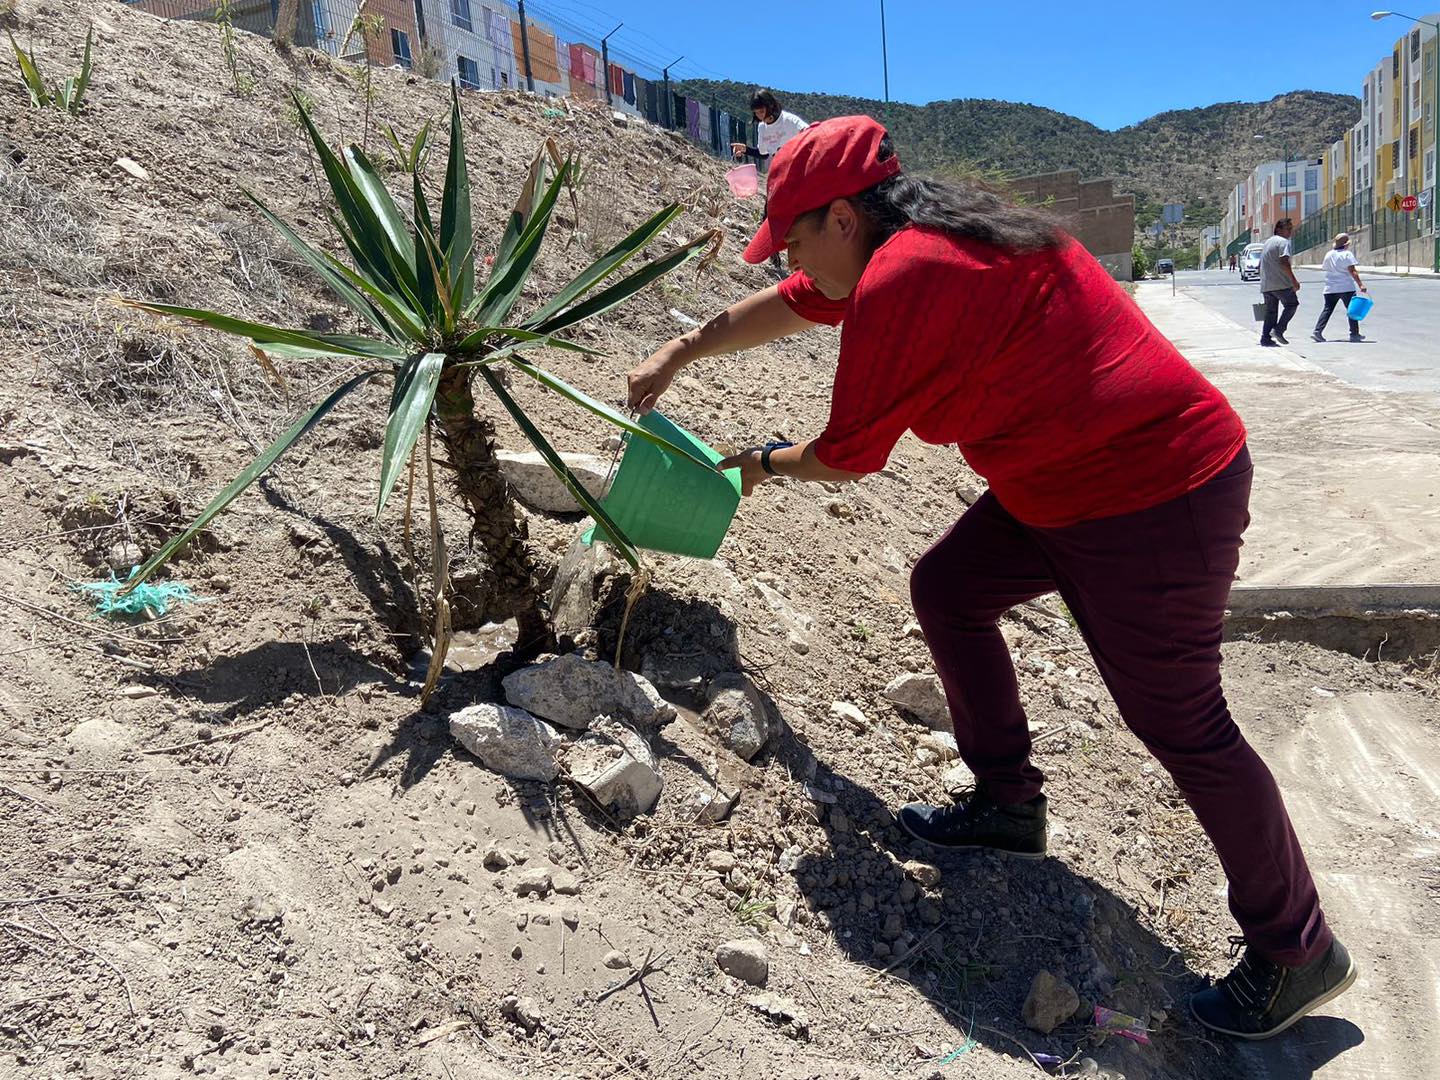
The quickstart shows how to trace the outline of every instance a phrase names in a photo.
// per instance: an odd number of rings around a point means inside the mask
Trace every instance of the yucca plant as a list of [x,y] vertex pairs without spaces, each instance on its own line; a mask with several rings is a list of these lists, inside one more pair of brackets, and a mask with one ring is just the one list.
[[50,105],[76,116],[83,106],[92,71],[92,52],[93,26],[87,33],[81,69],[77,75],[68,77],[63,85],[47,84],[32,50],[29,54],[20,48],[12,33],[8,35],[23,82],[35,107],[44,108]]
[[[216,496],[188,528],[165,544],[126,583],[132,588],[148,578],[348,394],[377,377],[393,381],[382,452],[376,515],[380,513],[421,440],[426,479],[434,490],[429,448],[432,428],[442,444],[494,576],[501,605],[519,622],[520,641],[547,641],[550,633],[542,614],[540,586],[510,491],[498,467],[494,423],[476,411],[473,389],[477,381],[496,398],[580,503],[616,540],[617,551],[638,571],[639,553],[565,464],[494,369],[502,363],[614,425],[708,469],[713,467],[523,358],[522,353],[542,347],[595,353],[556,334],[612,309],[648,285],[719,243],[719,231],[711,229],[640,268],[600,287],[660,234],[682,209],[672,204],[656,213],[536,310],[517,320],[512,314],[536,260],[559,195],[575,165],[550,142],[537,154],[501,237],[487,281],[477,284],[468,174],[458,92],[452,87],[449,156],[437,224],[422,186],[418,161],[410,171],[413,206],[407,221],[362,149],[351,144],[339,156],[329,147],[300,99],[294,104],[324,169],[338,211],[330,220],[352,257],[354,268],[307,242],[253,195],[245,193],[300,256],[371,329],[369,336],[319,333],[260,324],[205,310],[135,300],[129,305],[250,339],[252,350],[269,366],[274,358],[349,358],[367,363],[304,414]],[[430,499],[436,588],[435,641],[426,695],[439,675],[449,634],[442,545]]]

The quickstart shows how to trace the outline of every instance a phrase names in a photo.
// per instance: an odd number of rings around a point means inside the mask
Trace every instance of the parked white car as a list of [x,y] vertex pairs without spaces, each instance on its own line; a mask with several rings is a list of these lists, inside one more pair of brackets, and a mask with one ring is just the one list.
[[1261,255],[1263,250],[1263,244],[1249,244],[1242,252],[1239,263],[1241,281],[1258,280],[1260,276]]

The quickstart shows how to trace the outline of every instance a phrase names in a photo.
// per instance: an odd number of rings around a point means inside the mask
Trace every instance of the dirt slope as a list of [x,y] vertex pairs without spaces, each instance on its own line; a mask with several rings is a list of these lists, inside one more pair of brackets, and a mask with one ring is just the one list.
[[[313,167],[285,109],[285,91],[300,88],[336,136],[363,138],[365,107],[352,71],[242,37],[241,61],[257,80],[250,97],[229,91],[213,27],[165,23],[101,0],[62,5],[20,0],[16,31],[56,72],[74,63],[88,20],[97,26],[94,107],[78,120],[32,110],[14,83],[0,84],[0,203],[23,209],[0,218],[0,452],[0,848],[0,1076],[559,1077],[1023,1077],[1037,1072],[1029,1052],[1091,1058],[1128,1078],[1249,1076],[1247,1059],[1201,1036],[1183,1013],[1184,995],[1226,966],[1219,870],[1173,788],[1119,723],[1061,610],[1037,604],[1006,620],[1051,783],[1053,859],[1020,867],[986,857],[943,860],[934,885],[917,886],[888,813],[902,800],[940,796],[945,764],[922,750],[923,729],[879,696],[895,674],[929,669],[923,643],[909,634],[905,568],[974,493],[975,481],[952,452],[905,442],[882,475],[840,491],[777,485],[746,504],[715,563],[655,559],[656,584],[638,611],[631,658],[675,662],[698,636],[725,662],[729,637],[784,721],[774,747],[746,765],[682,718],[656,737],[667,788],[654,814],[622,828],[565,787],[503,781],[455,747],[446,712],[496,695],[501,664],[450,677],[431,712],[421,712],[406,669],[416,649],[413,587],[397,514],[372,521],[383,391],[352,399],[266,483],[249,492],[174,572],[207,599],[150,624],[101,623],[68,585],[155,547],[343,368],[287,364],[288,393],[272,388],[232,342],[143,320],[108,303],[116,293],[215,306],[281,322],[349,328],[350,322],[261,225],[238,191],[248,185],[311,237],[326,231]],[[720,223],[735,242],[754,224],[754,207],[719,200],[720,168],[677,140],[585,111],[556,117],[520,95],[465,97],[479,223],[496,221],[543,136],[577,147],[592,168],[578,209],[558,221],[533,297],[670,197],[688,202],[676,237]],[[708,367],[677,387],[669,412],[719,446],[815,431],[824,423],[836,335],[817,333]],[[1231,694],[1260,732],[1288,730],[1309,713],[1315,682],[1434,723],[1433,682],[1307,647],[1238,644]],[[608,358],[545,357],[566,378],[612,401],[628,364],[680,327],[768,281],[729,245],[711,271],[663,283],[584,337]],[[1026,988],[1041,967],[1070,980],[1083,996],[1147,1019],[1153,1044],[1104,1040],[1077,1019],[1043,1037],[1019,1021]],[[445,112],[443,89],[379,71],[373,113],[406,133]],[[748,935],[769,950],[768,1013],[714,963],[716,945]],[[697,827],[679,807],[717,769],[737,779],[743,796],[729,823]],[[525,388],[543,426],[566,449],[599,451],[609,433]],[[553,566],[582,523],[532,515],[535,550]],[[599,999],[625,972],[603,966],[610,951],[665,959],[645,983]],[[516,888],[536,866],[571,871],[578,893],[522,898]],[[447,495],[442,508],[461,579],[484,574],[463,544],[464,517]],[[863,721],[837,721],[832,702],[857,705]],[[139,163],[148,181],[115,166],[121,156]],[[525,856],[499,867],[491,846]],[[518,1020],[506,996],[531,997]]]

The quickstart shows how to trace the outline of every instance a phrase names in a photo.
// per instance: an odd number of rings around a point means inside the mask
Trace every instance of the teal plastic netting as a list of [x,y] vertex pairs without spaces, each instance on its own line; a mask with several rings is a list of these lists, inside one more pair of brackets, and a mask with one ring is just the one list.
[[[97,613],[104,615],[137,615],[148,613],[154,616],[163,616],[173,604],[203,602],[203,598],[196,596],[187,584],[179,582],[142,583],[124,596],[117,595],[124,585],[112,572],[109,581],[74,583],[74,588],[94,599]],[[138,571],[138,567],[131,570],[130,578]]]

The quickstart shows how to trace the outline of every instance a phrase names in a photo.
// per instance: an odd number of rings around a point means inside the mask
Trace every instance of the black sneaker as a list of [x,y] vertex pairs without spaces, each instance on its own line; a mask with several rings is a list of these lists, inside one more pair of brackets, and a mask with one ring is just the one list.
[[1275,341],[1262,338],[1259,343],[1262,347],[1279,347],[1279,344]]
[[1024,859],[1043,859],[1046,852],[1046,796],[1042,794],[1020,804],[999,804],[980,786],[958,794],[956,802],[947,808],[912,802],[897,813],[897,824],[915,839],[940,847],[956,849],[986,848]]
[[1348,340],[1351,342],[1362,342],[1366,340],[1365,336],[1361,334],[1351,334]]
[[1323,343],[1325,339],[1320,331],[1314,331],[1312,334],[1312,340],[1319,343]]
[[1282,345],[1288,345],[1288,339],[1278,330],[1276,330],[1271,333],[1275,341]]
[[[1323,956],[1301,967],[1285,967],[1262,958],[1250,947],[1238,965],[1217,984],[1192,996],[1189,1004],[1193,1015],[1200,1023],[1211,1030],[1249,1040],[1264,1040],[1285,1030],[1307,1014],[1344,992],[1355,982],[1358,972],[1345,947],[1336,939]],[[1246,944],[1243,937],[1231,937],[1233,956]]]

